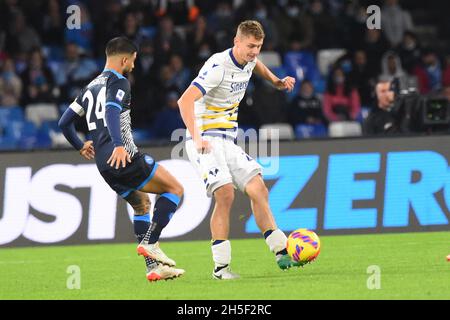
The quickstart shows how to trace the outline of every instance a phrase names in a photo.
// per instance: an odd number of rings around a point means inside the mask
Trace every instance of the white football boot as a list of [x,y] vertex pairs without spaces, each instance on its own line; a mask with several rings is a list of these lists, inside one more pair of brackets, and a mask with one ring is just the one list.
[[137,246],[137,251],[138,255],[141,255],[145,257],[149,257],[161,263],[172,267],[176,265],[176,262],[168,257],[167,256],[161,249],[159,246],[159,242],[157,242],[153,244],[145,244],[142,242]]
[[230,266],[226,266],[228,267],[225,267],[216,272],[214,270],[212,275],[213,277],[213,279],[222,280],[229,280],[236,279],[240,278],[239,274],[235,273],[232,272]]
[[157,266],[151,269],[148,269],[146,275],[147,280],[152,282],[153,281],[166,280],[173,279],[179,277],[185,273],[185,270],[171,267],[168,266],[163,264],[157,264]]

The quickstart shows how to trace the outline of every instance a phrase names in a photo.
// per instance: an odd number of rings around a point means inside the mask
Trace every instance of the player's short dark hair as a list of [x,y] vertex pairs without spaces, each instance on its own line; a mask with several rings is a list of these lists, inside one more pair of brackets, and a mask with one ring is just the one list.
[[132,41],[125,37],[117,37],[112,39],[107,43],[105,52],[107,57],[119,54],[133,54],[133,53],[138,51],[137,45],[132,42]]

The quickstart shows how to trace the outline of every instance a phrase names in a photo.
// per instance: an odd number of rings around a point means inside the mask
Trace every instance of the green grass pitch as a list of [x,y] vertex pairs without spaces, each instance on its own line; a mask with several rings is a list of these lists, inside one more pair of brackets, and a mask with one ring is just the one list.
[[[229,281],[216,281],[211,278],[212,265],[209,241],[177,242],[166,242],[161,245],[167,254],[176,260],[178,266],[186,270],[186,275],[175,280],[150,283],[145,279],[144,262],[135,252],[135,244],[118,244],[0,249],[0,299],[194,299],[267,299],[271,300],[284,299],[450,299],[450,263],[445,260],[450,251],[450,232],[434,232],[430,233],[415,233],[339,236],[321,236],[322,249],[317,261],[302,268],[280,271],[277,266],[263,239],[232,240],[233,255],[232,266],[234,271],[240,273],[242,279]],[[71,275],[66,271],[70,265],[77,265],[80,269],[81,289],[67,289],[67,280]],[[368,272],[368,267],[374,265],[379,266],[381,288],[369,290],[367,286],[368,278],[374,275]]]

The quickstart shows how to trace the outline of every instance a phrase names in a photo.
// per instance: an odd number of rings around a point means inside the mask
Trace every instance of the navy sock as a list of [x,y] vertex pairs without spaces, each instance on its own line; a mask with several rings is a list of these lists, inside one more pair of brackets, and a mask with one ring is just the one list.
[[269,229],[269,231],[268,229],[265,233],[264,231],[264,237],[266,240],[268,236],[270,236],[274,230]]
[[[136,238],[139,244],[142,240],[143,240],[148,229],[150,224],[150,217],[148,213],[147,214],[139,216],[135,215],[133,220],[134,224],[134,231]],[[146,266],[149,268],[156,266],[156,261],[149,257],[145,257]]]
[[145,235],[144,240],[145,241],[151,244],[156,243],[159,239],[161,233],[163,229],[169,222],[172,216],[175,212],[177,208],[180,201],[180,198],[174,194],[168,193],[163,193],[156,202],[155,205],[153,217],[152,222]]
[[212,245],[217,245],[227,240],[214,240],[212,243]]

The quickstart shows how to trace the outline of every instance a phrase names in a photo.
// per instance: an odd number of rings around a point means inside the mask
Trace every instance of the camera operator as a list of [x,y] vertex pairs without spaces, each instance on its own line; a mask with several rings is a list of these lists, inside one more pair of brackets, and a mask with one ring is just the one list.
[[395,95],[394,91],[392,90],[391,81],[387,79],[380,79],[376,85],[375,89],[376,93],[376,103],[377,105],[371,112],[364,122],[363,127],[363,131],[365,135],[373,135],[388,134],[399,133],[400,129],[392,111],[393,107],[394,107]]

